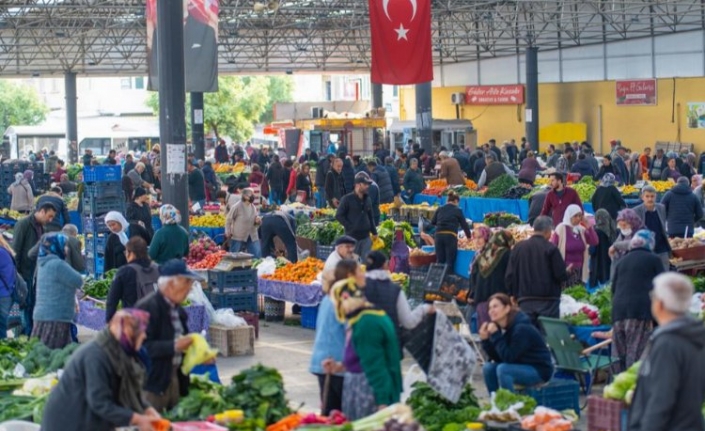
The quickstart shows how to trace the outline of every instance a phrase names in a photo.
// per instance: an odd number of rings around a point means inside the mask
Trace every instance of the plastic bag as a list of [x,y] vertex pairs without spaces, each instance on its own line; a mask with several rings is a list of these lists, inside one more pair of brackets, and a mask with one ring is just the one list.
[[192,343],[185,352],[181,369],[182,373],[188,375],[194,367],[214,359],[217,355],[218,351],[211,348],[205,338],[199,334],[189,334],[188,336],[192,338]]
[[576,300],[568,295],[563,294],[560,299],[560,303],[559,307],[560,311],[560,318],[573,315],[579,313],[585,306],[594,311],[597,311],[597,307],[589,304],[580,302]]
[[214,312],[213,320],[211,320],[214,324],[228,328],[234,328],[248,325],[247,323],[242,317],[238,316],[234,313],[233,309],[227,308],[229,309],[219,309]]
[[271,275],[275,273],[276,267],[276,263],[275,259],[270,256],[263,259],[261,263],[257,266],[257,274],[259,278],[265,275]]
[[522,418],[518,411],[524,407],[524,402],[519,402],[511,406],[504,411],[500,411],[495,402],[496,392],[491,393],[491,409],[488,411],[483,411],[479,416],[479,421],[492,421],[504,423],[520,422]]
[[384,241],[378,237],[373,241],[371,249],[374,251],[384,249],[385,245]]
[[417,364],[413,364],[406,373],[404,377],[403,384],[403,391],[401,397],[401,402],[405,403],[408,398],[411,394],[413,390],[413,384],[417,382],[426,382],[427,380],[426,374],[424,372]]
[[195,281],[192,286],[191,292],[189,294],[187,298],[193,303],[195,304],[204,306],[210,321],[214,321],[215,314],[215,310],[208,298],[205,294],[199,281]]

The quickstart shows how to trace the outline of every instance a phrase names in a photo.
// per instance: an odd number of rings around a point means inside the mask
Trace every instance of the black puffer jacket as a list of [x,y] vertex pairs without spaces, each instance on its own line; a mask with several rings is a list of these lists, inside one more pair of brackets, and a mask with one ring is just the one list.
[[348,158],[344,158],[343,165],[341,173],[344,181],[345,189],[347,193],[351,192],[354,188],[354,181],[356,172],[351,160]]
[[389,174],[387,170],[382,166],[377,166],[372,174],[372,179],[376,182],[379,187],[380,191],[380,203],[384,204],[387,203],[392,203],[394,200],[394,192]]
[[703,218],[703,209],[695,195],[687,184],[678,184],[666,193],[661,202],[666,207],[667,221],[667,227],[669,236],[684,236],[686,228],[691,236],[696,222]]

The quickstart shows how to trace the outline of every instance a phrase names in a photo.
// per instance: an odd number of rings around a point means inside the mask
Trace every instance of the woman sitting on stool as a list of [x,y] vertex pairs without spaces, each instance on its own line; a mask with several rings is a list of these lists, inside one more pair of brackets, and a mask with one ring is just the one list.
[[482,325],[479,332],[483,347],[491,361],[486,363],[483,368],[484,379],[489,393],[495,392],[500,388],[514,392],[515,385],[526,386],[535,386],[549,381],[553,373],[553,368],[551,355],[540,333],[531,322],[527,315],[517,309],[506,294],[498,293],[491,297],[489,303],[489,314],[491,321]]

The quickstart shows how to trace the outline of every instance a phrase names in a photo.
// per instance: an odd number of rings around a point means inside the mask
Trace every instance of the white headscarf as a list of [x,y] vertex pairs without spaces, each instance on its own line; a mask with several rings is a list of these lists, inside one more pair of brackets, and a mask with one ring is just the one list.
[[15,183],[14,181],[13,185],[20,185],[22,180],[24,179],[24,177],[23,173],[17,173],[15,176]]
[[129,226],[129,224],[122,214],[116,211],[112,211],[106,214],[105,219],[106,225],[109,221],[113,221],[118,223],[122,226],[120,232],[114,232],[119,238],[122,245],[125,246],[129,239],[126,233],[126,231]]
[[570,204],[567,208],[564,214],[562,225],[563,223],[567,228],[571,228],[575,234],[579,234],[582,229],[581,225],[573,226],[571,220],[575,215],[584,213],[583,211],[579,206],[575,204]]

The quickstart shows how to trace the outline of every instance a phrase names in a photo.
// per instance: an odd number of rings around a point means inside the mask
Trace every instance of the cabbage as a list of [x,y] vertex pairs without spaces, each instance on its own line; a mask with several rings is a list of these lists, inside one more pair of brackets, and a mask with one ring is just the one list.
[[626,404],[631,405],[633,399],[634,393],[635,392],[633,388],[626,392],[625,399]]
[[624,400],[628,388],[620,387],[614,384],[610,384],[605,387],[603,393],[604,398],[609,399]]
[[621,373],[615,377],[613,384],[623,388],[628,389],[626,390],[633,388],[636,384],[638,375],[630,372]]

